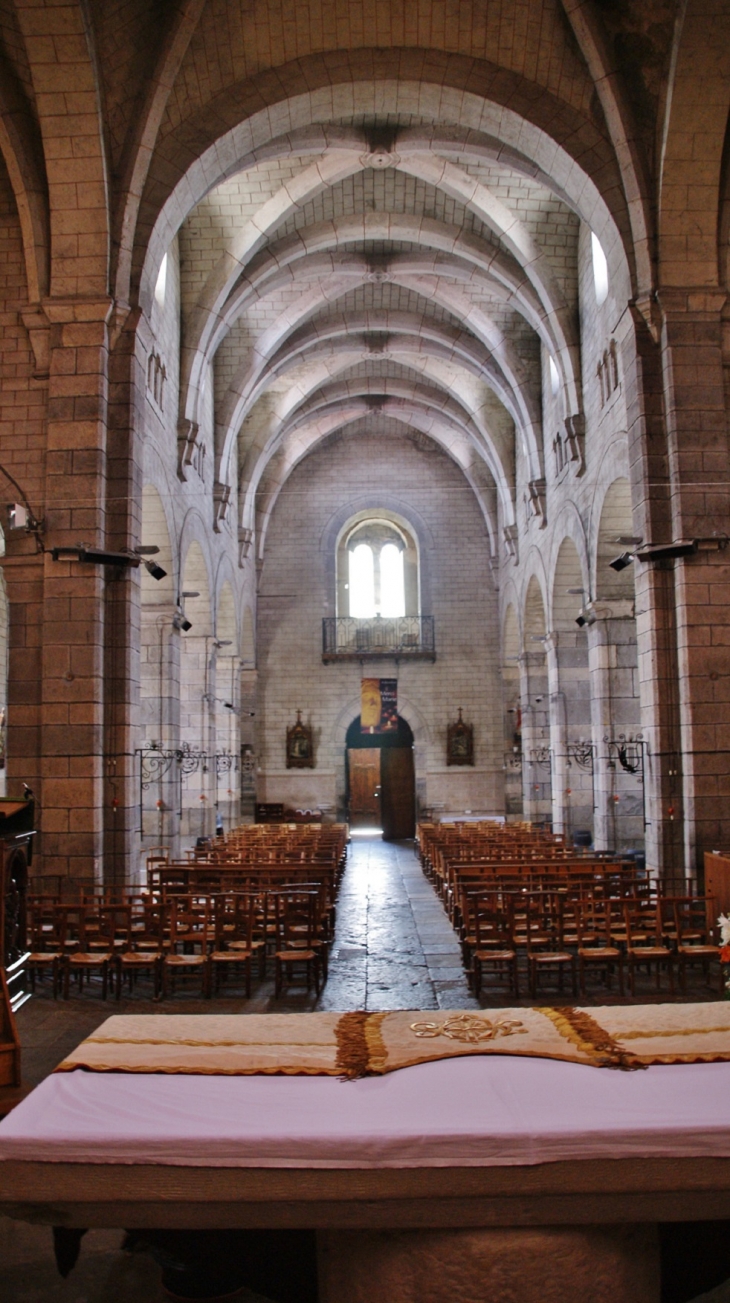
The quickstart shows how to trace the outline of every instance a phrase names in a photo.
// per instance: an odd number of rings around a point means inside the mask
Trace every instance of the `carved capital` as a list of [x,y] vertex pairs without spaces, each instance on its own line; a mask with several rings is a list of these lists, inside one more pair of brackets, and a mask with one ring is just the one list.
[[503,526],[503,534],[505,550],[505,556],[509,559],[516,565],[518,562],[518,529],[516,524],[511,524]]
[[34,379],[48,379],[50,368],[50,322],[41,305],[36,304],[21,310],[21,318],[28,333],[34,357]]
[[585,470],[585,417],[579,412],[565,418],[565,442],[569,461],[573,464],[576,476],[581,476]]
[[231,486],[220,482],[216,481],[213,487],[214,519],[213,527],[216,533],[220,532],[221,525],[225,522],[230,504],[231,490]]
[[545,478],[528,481],[526,500],[529,516],[534,517],[538,522],[540,529],[545,528],[547,523],[546,512],[546,483]]
[[178,424],[178,476],[183,481],[187,481],[192,470],[202,479],[205,448],[200,438],[200,432],[198,423],[183,418]]
[[252,546],[254,534],[252,529],[239,527],[238,533],[239,551],[239,566],[243,567],[244,564],[249,555]]

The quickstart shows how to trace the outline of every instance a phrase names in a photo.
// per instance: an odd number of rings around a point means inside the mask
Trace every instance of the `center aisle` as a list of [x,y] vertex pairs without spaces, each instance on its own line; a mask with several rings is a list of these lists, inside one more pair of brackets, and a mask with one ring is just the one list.
[[330,958],[329,977],[316,1007],[325,1010],[373,1010],[459,1008],[479,1007],[468,989],[458,942],[435,892],[422,872],[411,843],[391,843],[354,836],[348,851],[348,861],[338,897],[336,934]]

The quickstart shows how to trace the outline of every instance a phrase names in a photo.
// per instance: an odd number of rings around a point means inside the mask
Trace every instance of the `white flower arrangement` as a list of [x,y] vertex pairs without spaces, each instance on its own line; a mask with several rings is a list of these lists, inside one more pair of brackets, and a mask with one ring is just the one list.
[[[722,913],[718,919],[718,924],[721,948],[720,953],[720,962],[725,969],[727,975],[730,964],[730,917]],[[730,998],[730,976],[727,976],[724,984],[727,994],[726,998]]]

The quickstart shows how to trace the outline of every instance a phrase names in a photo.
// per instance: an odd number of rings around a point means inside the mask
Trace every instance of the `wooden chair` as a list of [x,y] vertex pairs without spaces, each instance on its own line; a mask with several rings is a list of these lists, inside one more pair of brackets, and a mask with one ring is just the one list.
[[632,997],[635,993],[635,974],[637,965],[645,963],[649,971],[653,963],[656,967],[656,988],[660,990],[660,977],[662,964],[666,965],[669,977],[671,991],[674,995],[674,956],[670,947],[666,945],[662,930],[660,908],[656,904],[649,910],[634,902],[624,904],[624,910],[626,945],[626,955],[629,971],[629,986]]
[[[712,927],[709,920],[715,917],[716,903],[713,898],[686,897],[675,899],[673,903],[676,941],[676,952],[679,962],[681,990],[686,993],[686,972],[687,964],[701,963],[707,984],[710,985],[710,963],[716,958],[719,962],[720,947],[711,941]],[[723,966],[719,964],[718,993],[723,994]]]
[[165,946],[165,933],[166,911],[162,904],[145,904],[141,910],[130,908],[130,922],[128,942],[116,955],[116,998],[120,1000],[123,980],[127,976],[130,995],[140,974],[148,975],[152,979],[154,1000],[159,999],[161,991],[161,967]]
[[[90,977],[96,969],[100,972],[102,981],[102,999],[106,1000],[108,991],[110,965],[113,959],[113,936],[110,931],[109,917],[99,917],[97,930],[96,906],[82,906],[64,908],[61,918],[63,957],[63,992],[65,1000],[69,998],[71,973],[75,973],[78,979],[79,994],[83,990],[84,976]],[[93,931],[89,934],[86,929],[87,909],[93,915]],[[101,941],[103,945],[92,948],[90,941]]]
[[320,973],[321,963],[316,924],[316,893],[297,891],[278,891],[275,896],[276,951],[274,955],[275,963],[275,997],[280,996],[285,973],[302,965],[305,969],[307,990],[311,989],[313,979],[317,996],[320,989]]
[[215,996],[218,992],[220,980],[240,968],[244,969],[246,998],[251,999],[251,969],[254,952],[253,935],[255,908],[255,899],[249,896],[236,895],[229,898],[220,898],[216,903],[213,949],[209,956],[209,993]]
[[608,901],[589,900],[584,902],[577,916],[577,926],[578,944],[577,949],[580,989],[582,996],[586,995],[586,968],[597,968],[605,974],[606,985],[610,990],[613,968],[618,969],[619,992],[622,998],[624,994],[624,955],[621,947],[616,944],[612,935],[612,914]]
[[177,974],[187,975],[199,973],[202,993],[206,997],[208,990],[208,952],[213,933],[211,904],[207,898],[202,902],[188,896],[172,897],[170,905],[170,924],[169,949],[164,953],[162,961],[162,994],[165,998],[173,987]]
[[39,904],[29,906],[27,915],[28,923],[27,939],[30,952],[27,957],[26,964],[30,980],[31,991],[35,993],[37,976],[51,972],[53,998],[57,999],[60,982],[60,968],[63,956],[63,952],[53,907],[45,907]]
[[510,986],[515,998],[519,998],[518,958],[513,935],[511,910],[495,908],[493,898],[482,899],[476,896],[471,903],[471,914],[475,932],[475,941],[472,957],[473,982],[475,994],[479,997],[482,987],[482,980],[485,968],[495,968],[499,979],[507,972]]
[[577,995],[576,954],[566,947],[563,924],[563,901],[557,893],[542,892],[539,897],[529,898],[526,937],[529,990],[534,999],[537,993],[539,973],[557,972],[559,985],[562,991],[564,971],[570,969],[573,995]]

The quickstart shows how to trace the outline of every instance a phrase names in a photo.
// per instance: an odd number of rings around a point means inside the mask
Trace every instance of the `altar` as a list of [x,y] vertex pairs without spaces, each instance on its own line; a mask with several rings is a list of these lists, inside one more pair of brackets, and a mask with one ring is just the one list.
[[[634,1071],[609,1070],[575,1062],[494,1052],[439,1059],[353,1081],[330,1075],[234,1075],[73,1070],[51,1074],[0,1126],[0,1209],[15,1218],[71,1227],[308,1227],[318,1231],[321,1296],[325,1303],[425,1303],[483,1299],[495,1303],[538,1290],[541,1300],[658,1301],[657,1223],[730,1217],[730,1061],[659,1064]],[[719,1003],[703,1009],[726,1013]]]

